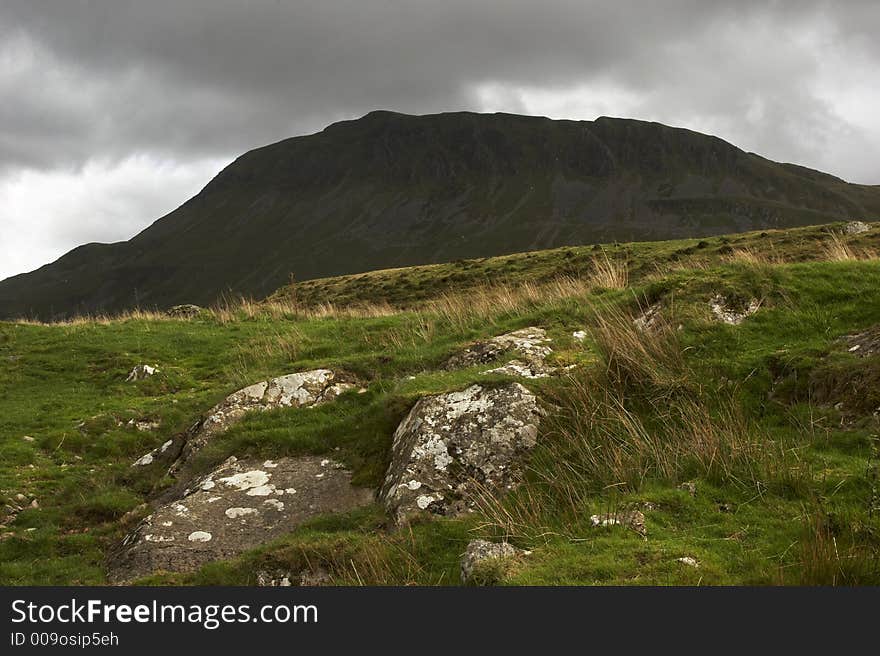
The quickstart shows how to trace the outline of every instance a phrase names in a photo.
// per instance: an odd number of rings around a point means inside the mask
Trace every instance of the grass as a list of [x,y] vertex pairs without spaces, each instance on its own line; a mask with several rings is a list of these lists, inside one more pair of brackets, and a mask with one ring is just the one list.
[[[503,584],[877,584],[880,580],[880,506],[877,489],[877,359],[852,355],[839,338],[880,324],[880,263],[870,257],[880,230],[849,237],[832,226],[692,240],[549,251],[294,284],[262,303],[231,298],[188,321],[140,312],[47,325],[30,322],[0,323],[0,497],[8,508],[0,518],[0,582],[7,584],[103,584],[105,559],[162,480],[129,464],[185,427],[224,396],[248,383],[293,371],[327,366],[358,379],[367,391],[312,410],[283,410],[250,415],[199,454],[197,466],[206,470],[229,456],[333,453],[353,469],[356,483],[376,488],[385,473],[393,429],[420,396],[502,379],[482,373],[494,365],[446,372],[441,365],[471,341],[529,325],[542,325],[553,340],[555,365],[576,367],[563,376],[527,382],[551,407],[524,485],[501,500],[483,494],[478,513],[465,519],[422,521],[403,531],[388,532],[379,507],[315,520],[274,543],[190,574],[157,573],[143,584],[254,584],[261,571],[321,571],[332,584],[458,584],[458,562],[470,538],[505,538],[532,552],[492,578]],[[761,300],[761,310],[737,327],[714,321],[706,302],[717,293],[733,304]],[[626,526],[592,527],[590,515],[635,511],[646,514],[647,540]],[[655,303],[662,317],[648,330],[637,330],[631,319]],[[138,363],[158,364],[158,376],[126,384],[127,373]],[[130,421],[156,421],[158,428],[140,431]],[[571,337],[575,330],[587,330],[583,343]],[[695,558],[698,568],[677,560]]]

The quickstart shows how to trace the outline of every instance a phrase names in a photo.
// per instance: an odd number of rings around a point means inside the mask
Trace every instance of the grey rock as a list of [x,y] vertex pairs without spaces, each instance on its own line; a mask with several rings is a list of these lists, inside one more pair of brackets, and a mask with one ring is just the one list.
[[128,375],[125,382],[134,382],[146,379],[158,373],[159,373],[158,365],[139,364],[134,367]]
[[530,378],[546,377],[555,370],[544,362],[552,352],[545,330],[537,327],[529,327],[491,338],[488,340],[474,343],[462,352],[449,359],[446,364],[446,369],[451,370],[489,363],[509,352],[517,353],[518,359],[504,366],[485,373],[499,373]]
[[871,230],[871,226],[866,223],[862,221],[851,221],[846,224],[843,229],[845,234],[850,235],[860,234]]
[[541,414],[536,397],[519,383],[513,383],[495,388],[474,385],[464,390],[422,398],[399,425],[393,437],[391,462],[378,497],[397,522],[404,522],[411,516],[425,512],[450,516],[474,510],[474,494],[486,492],[496,494],[515,487],[521,478],[523,459],[536,444]]
[[182,305],[176,305],[170,308],[166,312],[167,316],[175,318],[193,318],[199,315],[202,311],[202,307],[192,304],[184,304]]
[[752,299],[745,307],[740,309],[732,307],[724,296],[719,294],[710,299],[709,304],[711,310],[717,320],[730,325],[739,325],[749,316],[755,313],[760,307],[761,303],[756,299]]
[[[486,563],[496,564],[500,561],[505,561],[516,557],[524,552],[506,542],[496,543],[480,539],[469,541],[460,565],[462,582],[466,584],[475,582],[482,577],[475,576]],[[488,583],[489,581],[480,580],[479,583]]]
[[695,483],[691,482],[684,482],[677,487],[682,490],[687,492],[690,496],[695,497],[697,488]]
[[279,408],[313,406],[331,401],[354,385],[338,380],[334,373],[326,368],[290,374],[254,384],[233,393],[209,411],[208,415],[187,437],[178,459],[168,471],[173,475],[178,475],[191,458],[197,453],[214,437],[224,432],[248,413]]
[[591,523],[593,527],[606,527],[619,525],[633,530],[643,537],[645,537],[647,533],[644,514],[640,511],[636,510],[631,510],[614,513],[598,514],[590,516]]
[[348,511],[373,502],[373,493],[369,490],[352,486],[350,473],[335,461],[310,456],[263,461],[230,459],[206,476],[194,480],[179,497],[161,504],[128,535],[111,559],[109,572],[112,582],[125,582],[160,570],[176,572],[191,571],[210,561],[232,557],[288,533],[308,519],[321,514]]

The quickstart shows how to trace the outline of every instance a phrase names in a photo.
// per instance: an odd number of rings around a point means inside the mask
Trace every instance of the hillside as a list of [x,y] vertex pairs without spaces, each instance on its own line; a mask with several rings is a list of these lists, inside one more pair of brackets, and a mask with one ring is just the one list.
[[377,111],[360,119],[333,124],[318,134],[293,138],[246,153],[220,173],[200,193],[126,243],[84,245],[39,270],[0,282],[0,317],[64,318],[78,314],[111,313],[135,307],[164,308],[179,303],[211,304],[225,292],[261,298],[288,282],[394,267],[443,262],[570,245],[707,236],[747,230],[799,226],[880,216],[880,188],[849,184],[831,176],[790,164],[777,164],[711,136],[636,120],[601,118],[594,121],[563,121],[513,115],[457,113],[417,117]]
[[837,224],[694,239],[575,247],[295,283],[261,303],[225,304],[184,319],[137,311],[114,319],[79,319],[65,323],[0,322],[0,585],[135,583],[139,584],[336,585],[386,584],[633,585],[880,584],[880,503],[877,444],[880,366],[880,224]]

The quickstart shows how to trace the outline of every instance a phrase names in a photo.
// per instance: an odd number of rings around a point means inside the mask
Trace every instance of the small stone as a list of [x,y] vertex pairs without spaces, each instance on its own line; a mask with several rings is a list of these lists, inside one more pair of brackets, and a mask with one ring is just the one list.
[[35,498],[31,501],[30,506],[30,507],[35,509],[40,507],[39,504],[38,500]]
[[157,365],[152,366],[145,364],[140,364],[133,368],[126,379],[126,382],[133,382],[143,380],[160,372]]
[[711,310],[717,319],[729,325],[739,325],[749,316],[755,313],[760,307],[761,303],[756,299],[752,299],[747,306],[740,311],[738,311],[730,307],[726,298],[719,294],[710,299],[709,304]]
[[685,482],[679,485],[679,489],[687,492],[690,496],[695,497],[697,488],[695,483],[691,482]]
[[572,336],[575,340],[580,342],[585,340],[587,337],[587,332],[583,330],[579,330],[572,333]]
[[635,510],[622,512],[591,515],[590,520],[593,527],[606,527],[618,525],[626,527],[633,530],[643,537],[646,537],[647,532],[645,524],[645,516],[641,511]]
[[166,311],[166,315],[173,318],[183,318],[187,319],[197,317],[202,311],[202,307],[192,304],[183,304],[181,305],[176,305],[170,308]]
[[27,435],[24,435],[22,439],[27,442],[35,442],[35,438],[31,436]]
[[[499,574],[503,574],[505,562],[525,553],[506,542],[495,543],[480,539],[476,539],[468,543],[465,553],[462,558],[460,567],[462,583],[487,585],[496,583]],[[497,568],[493,566],[501,565]]]
[[675,559],[679,562],[687,566],[695,568],[700,568],[700,563],[695,558],[688,556],[684,556],[686,557],[682,557]]
[[194,542],[209,542],[212,538],[212,534],[204,531],[195,531],[190,533],[188,537],[189,541]]

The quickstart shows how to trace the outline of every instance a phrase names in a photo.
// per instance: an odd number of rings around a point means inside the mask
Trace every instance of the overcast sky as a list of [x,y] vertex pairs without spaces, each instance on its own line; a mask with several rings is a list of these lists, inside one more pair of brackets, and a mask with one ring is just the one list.
[[801,1],[617,0],[139,0],[0,0],[0,279],[45,264],[82,242],[126,240],[200,190],[222,167],[246,150],[381,108],[414,114],[456,110],[501,111],[590,120],[602,115],[641,118],[715,134],[747,150],[824,170],[855,182],[880,185],[880,2],[876,0]]

